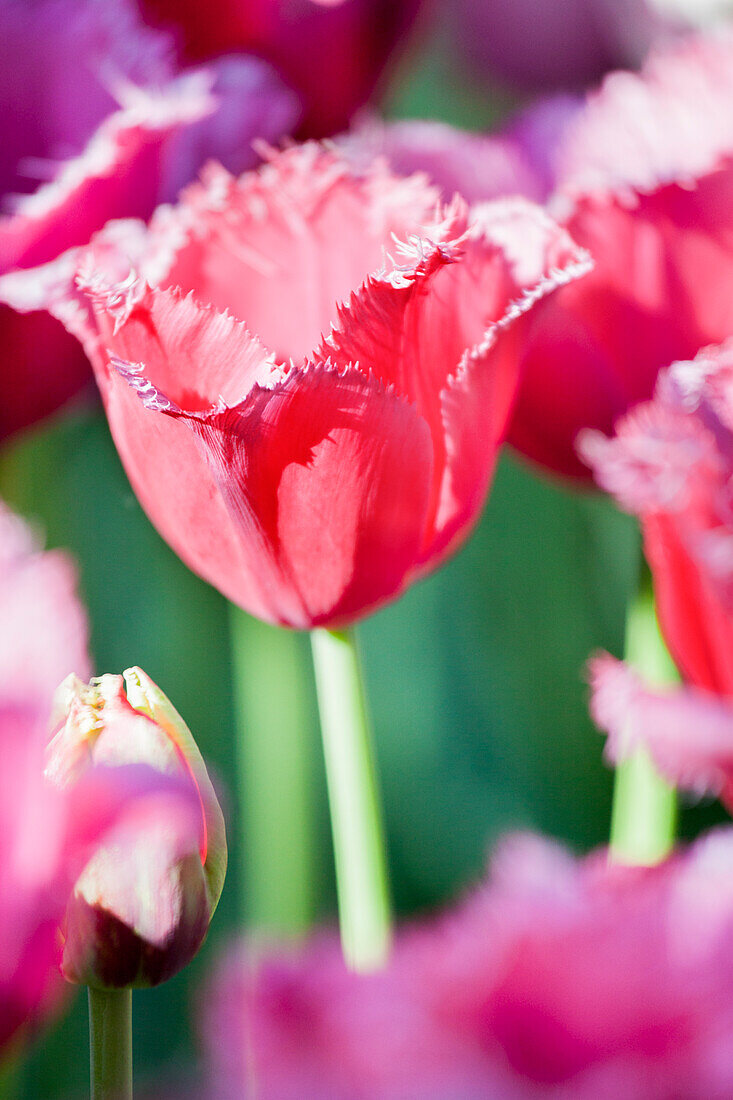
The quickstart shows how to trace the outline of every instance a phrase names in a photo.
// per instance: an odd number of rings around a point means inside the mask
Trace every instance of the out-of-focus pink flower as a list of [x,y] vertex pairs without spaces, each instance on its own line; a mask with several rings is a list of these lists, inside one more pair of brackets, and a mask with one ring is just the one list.
[[53,697],[58,681],[74,667],[87,676],[89,668],[86,619],[76,596],[74,571],[64,554],[40,552],[28,527],[0,505],[0,615],[4,624],[0,644],[0,861],[0,1049],[23,1027],[36,1025],[59,1002],[61,994],[59,928],[73,884],[104,833],[135,805],[137,812],[178,812],[192,804],[188,790],[146,768],[92,768],[71,793],[57,790],[44,778],[45,756]]
[[485,206],[470,219],[462,201],[443,208],[423,177],[396,178],[379,165],[357,174],[337,154],[310,143],[275,155],[261,171],[237,179],[213,168],[175,210],[163,209],[146,232],[128,224],[101,233],[86,259],[79,295],[58,307],[68,326],[81,336],[93,361],[115,440],[134,488],[153,522],[187,564],[237,603],[265,619],[298,627],[344,623],[395,597],[412,581],[429,571],[465,538],[484,501],[518,381],[517,349],[528,311],[558,286],[585,273],[588,258],[536,207],[521,201]]
[[647,749],[660,772],[674,785],[699,794],[715,794],[733,811],[733,699],[694,688],[649,689],[630,667],[605,653],[591,660],[591,711],[597,725],[608,734],[607,756],[616,765],[640,747]]
[[631,411],[620,423],[615,437],[608,439],[595,432],[581,437],[581,449],[602,488],[614,494],[622,507],[642,517],[646,556],[652,571],[661,628],[673,658],[687,680],[698,687],[729,697],[733,696],[733,514],[731,496],[733,464],[733,343],[703,350],[692,362],[678,362],[660,376],[655,399]]
[[634,68],[641,63],[653,41],[685,25],[684,20],[667,17],[656,9],[651,0],[453,0],[447,7],[449,24],[460,47],[472,63],[476,75],[490,81],[502,81],[519,91],[538,92],[579,89],[596,81],[612,68]]
[[228,954],[211,986],[203,1022],[214,1099],[226,1100],[247,1095],[247,1081],[253,1081],[262,1100],[304,1098],[391,1100],[407,1097],[520,1100],[543,1097],[667,1100],[671,1095],[697,1100],[730,1095],[733,1078],[728,1036],[733,1019],[733,830],[720,830],[655,868],[626,868],[608,863],[604,852],[578,862],[557,846],[534,837],[514,837],[501,844],[487,884],[451,913],[426,926],[401,933],[388,971],[364,978],[345,972],[335,940],[317,942],[299,956]]
[[69,795],[100,765],[112,770],[129,765],[147,765],[155,773],[172,778],[191,791],[191,797],[161,811],[159,803],[134,801],[92,856],[75,883],[64,921],[63,973],[69,981],[104,988],[156,985],[174,975],[195,956],[204,939],[223,887],[227,858],[223,817],[202,758],[188,728],[160,690],[140,669],[130,669],[122,676],[104,676],[88,685],[71,676],[60,689],[61,725],[49,747],[46,773],[57,787]]
[[203,6],[196,0],[144,0],[144,8],[165,27],[178,27],[187,57],[198,60],[234,50],[247,50],[271,62],[306,102],[301,136],[323,137],[345,127],[356,110],[370,98],[385,66],[396,47],[403,43],[420,7],[420,0],[217,0]]
[[265,62],[247,57],[220,59],[199,70],[178,74],[169,37],[141,25],[132,0],[0,0],[0,94],[3,141],[0,150],[0,331],[5,353],[0,438],[35,421],[68,401],[90,375],[87,362],[60,325],[41,312],[38,287],[50,277],[40,268],[67,250],[83,244],[111,217],[130,216],[148,217],[158,203],[174,198],[209,156],[217,156],[237,172],[257,162],[251,144],[253,138],[276,139],[293,127],[299,106]]

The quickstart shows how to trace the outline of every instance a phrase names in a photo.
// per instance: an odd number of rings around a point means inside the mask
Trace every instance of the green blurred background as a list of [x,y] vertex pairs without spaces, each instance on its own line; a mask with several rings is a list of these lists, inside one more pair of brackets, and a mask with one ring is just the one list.
[[[606,840],[612,778],[602,762],[602,740],[587,719],[584,662],[595,648],[622,649],[625,608],[638,580],[639,544],[635,524],[603,498],[574,494],[545,480],[507,453],[500,464],[493,492],[475,536],[451,563],[359,628],[386,812],[393,893],[400,914],[414,914],[449,900],[479,876],[494,838],[506,829],[529,828],[562,838],[581,851]],[[239,721],[265,735],[252,737],[252,766],[274,776],[255,788],[242,813],[235,778],[235,691],[230,645],[231,611],[219,595],[187,571],[153,531],[130,489],[99,411],[62,418],[7,449],[0,464],[0,493],[21,513],[36,520],[51,547],[67,547],[78,561],[81,590],[89,612],[96,669],[101,673],[139,664],[161,685],[190,724],[223,796],[230,837],[230,873],[208,941],[196,962],[163,989],[135,994],[135,1057],[138,1082],[185,1079],[191,1066],[198,989],[216,955],[246,917],[253,926],[277,925],[276,913],[290,907],[295,929],[307,919],[333,921],[335,901],[329,828],[307,639],[269,629],[237,615]],[[504,102],[481,98],[455,81],[458,68],[434,43],[404,66],[390,92],[389,111],[484,127],[507,108]],[[77,995],[65,1017],[33,1047],[20,1071],[19,1095],[35,1100],[84,1095],[88,1077],[86,998]],[[297,746],[290,749],[275,712],[289,705],[300,710]],[[683,818],[687,833],[717,816],[715,808],[698,809]],[[289,840],[287,821],[302,812],[311,823],[305,838]],[[307,777],[295,803],[279,797],[297,769]],[[311,896],[292,899],[293,882],[310,863]],[[238,838],[248,825],[249,860]],[[272,838],[255,844],[257,822]]]

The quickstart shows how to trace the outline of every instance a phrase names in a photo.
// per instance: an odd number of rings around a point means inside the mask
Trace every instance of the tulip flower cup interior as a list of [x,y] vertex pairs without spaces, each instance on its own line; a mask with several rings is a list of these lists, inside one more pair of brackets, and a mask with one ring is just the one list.
[[150,518],[186,563],[240,606],[266,620],[298,628],[342,626],[400,594],[409,583],[435,567],[464,538],[482,507],[520,378],[518,343],[526,319],[557,288],[589,270],[589,257],[540,210],[524,200],[508,200],[470,209],[459,198],[444,207],[424,176],[395,177],[381,161],[359,173],[333,150],[311,143],[273,153],[261,169],[236,179],[213,164],[174,208],[160,207],[150,224],[112,223],[94,239],[82,262],[76,285],[52,308],[81,339],[94,365],[112,432],[133,486]]

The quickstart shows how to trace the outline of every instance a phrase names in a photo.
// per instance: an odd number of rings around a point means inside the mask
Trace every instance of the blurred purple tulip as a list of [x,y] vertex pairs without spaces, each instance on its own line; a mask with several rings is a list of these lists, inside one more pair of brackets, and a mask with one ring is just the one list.
[[170,36],[142,25],[134,0],[0,0],[0,124],[4,141],[0,144],[0,336],[4,347],[0,439],[56,410],[92,376],[86,360],[58,323],[38,311],[37,286],[49,273],[37,270],[73,247],[83,245],[110,217],[149,216],[160,202],[172,199],[209,157],[216,157],[237,172],[257,162],[252,139],[277,140],[293,126],[299,115],[298,102],[262,60],[245,57],[220,59],[201,69],[179,73]]
[[647,0],[456,0],[450,6],[450,24],[461,48],[479,74],[488,79],[497,79],[522,92],[546,92],[580,89],[595,82],[607,71],[618,68],[635,68],[642,62],[652,43],[677,29],[679,22],[662,14]]

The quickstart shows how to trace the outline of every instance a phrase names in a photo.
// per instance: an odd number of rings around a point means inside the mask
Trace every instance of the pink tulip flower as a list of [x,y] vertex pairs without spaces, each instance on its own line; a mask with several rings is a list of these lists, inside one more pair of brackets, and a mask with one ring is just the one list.
[[581,440],[581,450],[603,488],[615,495],[622,507],[641,517],[646,555],[652,571],[661,627],[673,658],[686,679],[695,686],[725,696],[733,696],[733,525],[731,503],[733,420],[733,343],[703,350],[693,361],[676,363],[660,377],[655,398],[633,410],[620,423],[615,437],[608,439],[597,433],[587,433]]
[[219,59],[206,68],[181,74],[176,67],[170,38],[141,24],[133,0],[0,0],[0,94],[3,141],[0,150],[0,325],[6,374],[0,424],[0,439],[54,411],[76,394],[90,376],[87,361],[60,325],[43,312],[41,288],[53,280],[52,260],[88,240],[110,217],[149,216],[158,203],[174,198],[209,156],[217,156],[237,172],[258,161],[250,143],[256,138],[276,139],[289,130],[298,117],[298,103],[264,62],[247,57]]
[[661,774],[676,786],[698,795],[716,795],[733,812],[733,699],[693,687],[661,689],[648,688],[630,667],[605,653],[594,658],[590,664],[592,694],[591,709],[596,724],[608,734],[607,755],[611,763],[618,764],[640,747],[647,750]]
[[444,207],[422,177],[396,178],[379,165],[357,174],[333,151],[309,144],[274,155],[262,170],[236,179],[213,167],[173,211],[163,208],[149,226],[113,225],[97,239],[83,266],[77,295],[55,305],[69,328],[80,336],[93,362],[114,437],[136,493],[153,522],[186,563],[240,606],[267,620],[299,628],[348,622],[400,594],[463,541],[483,504],[518,382],[518,348],[527,317],[553,290],[587,271],[587,257],[539,209],[521,201],[486,206],[469,219],[464,203]]
[[577,861],[555,844],[530,836],[509,838],[498,848],[487,883],[452,912],[398,936],[392,963],[384,973],[361,978],[345,971],[335,939],[323,939],[298,952],[262,955],[228,952],[215,976],[204,1008],[203,1027],[211,1100],[230,1100],[248,1095],[249,1082],[263,1100],[398,1100],[406,1097],[517,1100],[547,1098],[651,1100],[723,1098],[733,1089],[729,1034],[733,1019],[733,829],[714,832],[656,868],[628,868],[608,863],[605,851]]

